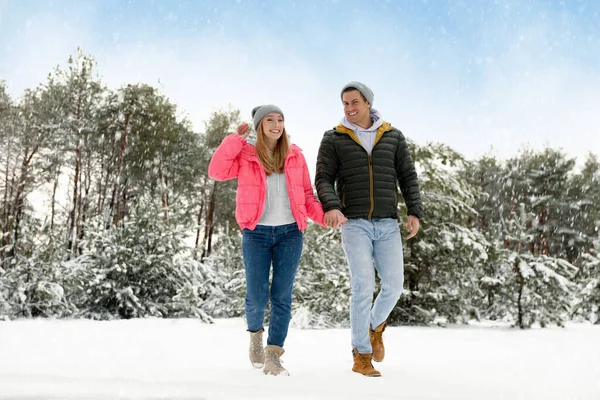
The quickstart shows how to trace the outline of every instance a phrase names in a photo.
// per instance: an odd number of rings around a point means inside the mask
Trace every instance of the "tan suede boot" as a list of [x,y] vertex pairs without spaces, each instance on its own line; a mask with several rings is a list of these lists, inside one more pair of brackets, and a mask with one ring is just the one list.
[[289,376],[289,373],[286,369],[282,367],[280,359],[284,352],[284,349],[278,346],[274,345],[267,345],[265,348],[265,363],[263,371],[265,375],[278,375]]
[[259,331],[255,332],[250,332],[249,330],[250,335],[249,356],[250,360],[252,364],[255,368],[263,368],[265,361],[265,357],[263,345],[263,335],[264,329],[260,329]]
[[382,335],[387,325],[385,321],[378,326],[375,330],[369,329],[370,340],[373,352],[373,360],[377,362],[383,361],[385,354],[385,350],[384,345],[382,339]]
[[365,354],[358,353],[358,351],[355,347],[353,350],[354,364],[352,370],[353,371],[369,377],[380,377],[381,375],[380,371],[375,370],[371,362],[372,358],[372,353],[363,353]]

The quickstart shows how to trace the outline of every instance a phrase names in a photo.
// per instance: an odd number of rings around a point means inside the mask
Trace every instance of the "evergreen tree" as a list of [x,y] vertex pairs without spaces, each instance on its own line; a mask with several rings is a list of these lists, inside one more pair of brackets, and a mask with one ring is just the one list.
[[[478,316],[471,299],[480,295],[478,283],[480,266],[487,260],[486,248],[490,245],[479,231],[467,227],[468,222],[477,214],[473,207],[475,200],[475,189],[462,174],[466,162],[463,157],[445,145],[432,143],[422,147],[411,144],[411,152],[414,156],[418,172],[424,211],[419,235],[405,244],[405,293],[388,321],[394,323],[427,323],[435,321],[442,323],[468,319]],[[403,216],[407,212],[403,207]]]
[[520,204],[516,212],[512,213],[505,223],[504,242],[511,244],[503,252],[495,278],[501,282],[497,302],[502,304],[503,312],[507,314],[507,319],[513,321],[519,328],[527,328],[536,322],[543,326],[553,322],[562,326],[563,322],[567,319],[571,311],[572,296],[575,288],[572,280],[577,270],[572,264],[560,258],[539,254],[532,253],[530,243],[533,236],[529,228],[538,214],[532,210],[528,211],[526,205]]
[[[544,325],[550,323],[562,324],[569,312],[573,294],[574,266],[560,257],[566,257],[565,235],[573,238],[571,214],[572,199],[568,197],[570,172],[573,166],[573,160],[566,159],[562,153],[549,149],[539,153],[524,151],[519,157],[507,161],[503,168],[488,158],[483,158],[467,172],[472,182],[479,182],[479,199],[476,205],[480,215],[479,224],[492,244],[488,249],[488,261],[483,266],[484,275],[480,281],[485,297],[479,307],[487,318],[510,320],[523,329],[536,322]],[[496,211],[488,200],[493,199],[497,201]]]
[[570,227],[574,232],[566,237],[567,241],[564,245],[564,251],[568,259],[573,260],[578,264],[577,260],[581,256],[590,253],[594,246],[593,243],[599,237],[600,227],[600,163],[595,155],[591,153],[589,153],[581,172],[573,176],[570,183],[570,196],[572,200],[571,208],[572,212],[568,220]]
[[502,241],[502,224],[505,206],[505,199],[509,197],[510,188],[506,183],[506,172],[504,167],[495,157],[484,156],[474,162],[465,164],[465,169],[461,172],[467,180],[475,189],[475,200],[474,207],[477,213],[469,222],[468,226],[478,230],[485,238],[488,243],[486,247],[487,259],[482,262],[479,270],[480,276],[479,286],[482,292],[473,299],[473,303],[482,318],[500,319],[506,317],[505,302],[496,298],[504,296],[502,292],[504,279],[503,271],[507,271],[504,247]]
[[129,220],[118,227],[112,225],[106,228],[102,220],[95,220],[94,226],[89,228],[90,239],[86,244],[86,251],[74,261],[74,278],[84,282],[74,296],[82,303],[80,309],[84,310],[84,316],[96,319],[129,318],[150,316],[161,317],[179,316],[198,317],[206,321],[210,321],[204,309],[204,297],[206,292],[207,270],[192,258],[185,243],[185,231],[165,223],[161,216],[161,209],[148,202],[139,206],[134,214]]
[[12,248],[9,235],[11,230],[13,221],[11,201],[13,197],[14,184],[12,172],[16,163],[16,158],[13,152],[16,146],[16,133],[17,115],[14,104],[7,91],[6,86],[4,81],[0,81],[0,163],[2,171],[0,179],[0,194],[2,198],[2,203],[0,207],[0,268],[8,268],[9,263],[7,258]]
[[65,291],[69,284],[67,277],[68,272],[64,267],[55,253],[64,253],[62,242],[50,236],[39,235],[38,221],[27,216],[21,225],[20,250],[11,261],[11,267],[4,271],[0,269],[0,315],[9,318],[36,317],[67,317],[75,315],[77,311],[76,305],[68,301]]
[[227,236],[223,236],[216,244],[214,250],[209,257],[204,258],[203,263],[210,272],[211,280],[207,283],[211,291],[207,295],[206,306],[209,314],[217,318],[224,318],[239,317],[245,315],[245,293],[246,289],[245,272],[242,254],[242,238],[239,233]]
[[47,136],[53,138],[53,149],[55,153],[50,155],[53,163],[50,169],[51,173],[50,179],[59,179],[61,172],[69,176],[69,200],[67,221],[66,246],[72,254],[79,253],[78,243],[84,236],[83,228],[90,208],[90,194],[92,170],[92,158],[95,151],[90,147],[97,132],[97,121],[96,116],[105,88],[95,73],[96,64],[92,56],[85,54],[78,48],[76,54],[68,59],[66,68],[57,67],[49,76],[41,94],[42,114],[45,123]]
[[574,316],[578,318],[582,318],[596,324],[600,324],[600,239],[594,243],[594,247],[589,252],[585,253],[581,256],[580,265],[576,280],[578,285],[578,296],[574,308]]

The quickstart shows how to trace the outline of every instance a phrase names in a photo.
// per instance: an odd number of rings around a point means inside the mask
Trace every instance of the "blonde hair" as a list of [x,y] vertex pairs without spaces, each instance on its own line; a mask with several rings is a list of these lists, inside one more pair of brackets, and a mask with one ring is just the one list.
[[284,128],[281,136],[277,141],[275,148],[272,153],[268,148],[265,139],[261,121],[256,129],[257,137],[255,148],[257,156],[265,171],[268,176],[272,173],[283,173],[285,160],[288,152],[290,143],[285,128]]

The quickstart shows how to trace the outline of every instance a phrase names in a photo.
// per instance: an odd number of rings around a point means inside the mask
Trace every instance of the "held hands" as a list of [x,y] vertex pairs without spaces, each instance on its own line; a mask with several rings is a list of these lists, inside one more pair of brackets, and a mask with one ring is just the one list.
[[336,229],[340,227],[346,223],[347,222],[347,218],[338,210],[330,210],[324,214],[324,221],[327,226],[331,228]]
[[242,139],[247,139],[251,131],[249,126],[247,123],[243,123],[239,125],[236,130],[236,133],[242,137]]
[[[324,221],[327,226],[331,228],[336,229],[342,226],[347,222],[347,218],[338,210],[331,210],[326,212],[324,216]],[[418,232],[420,227],[420,223],[418,218],[414,216],[408,216],[407,225],[407,230],[409,234],[406,239],[412,239]]]
[[418,232],[420,225],[419,219],[417,217],[413,216],[408,216],[407,225],[407,230],[409,234],[406,239],[410,239],[415,236]]

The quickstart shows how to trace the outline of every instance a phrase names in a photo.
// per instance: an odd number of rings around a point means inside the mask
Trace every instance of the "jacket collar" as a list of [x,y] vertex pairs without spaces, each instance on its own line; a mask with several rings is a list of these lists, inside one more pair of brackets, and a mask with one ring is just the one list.
[[[361,143],[355,132],[341,124],[338,124],[334,129],[340,133],[349,135],[353,140],[359,144]],[[384,121],[381,126],[377,129],[377,133],[374,144],[378,144],[377,143],[383,135],[384,133],[389,131],[392,129],[392,125],[389,123]]]

